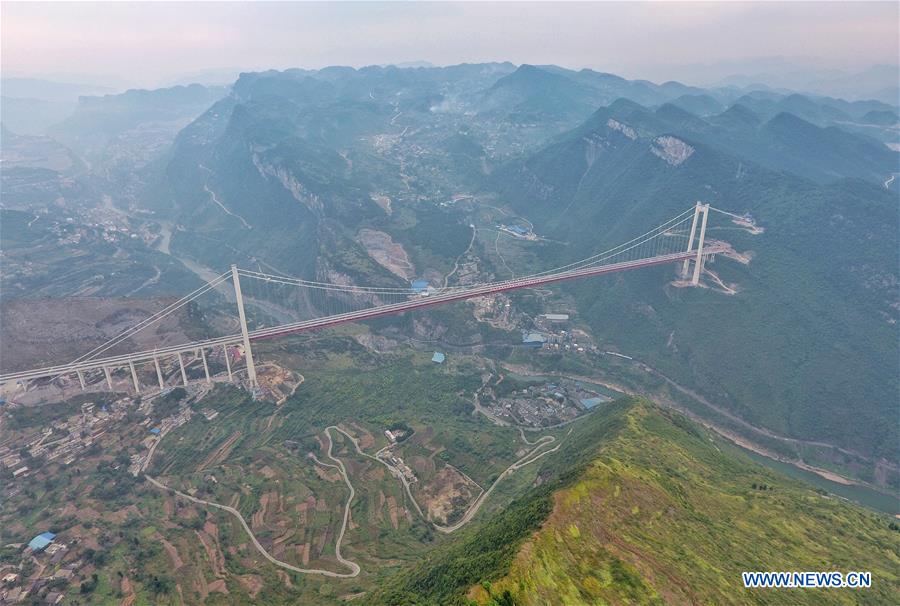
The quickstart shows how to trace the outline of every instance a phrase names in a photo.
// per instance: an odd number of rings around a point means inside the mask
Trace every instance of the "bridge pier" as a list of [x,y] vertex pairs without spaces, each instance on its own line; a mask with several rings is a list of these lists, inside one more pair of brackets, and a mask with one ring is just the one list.
[[183,383],[186,387],[188,385],[188,381],[185,367],[183,359],[182,352],[178,352],[177,354],[180,366],[181,375],[183,380]]
[[83,374],[80,370],[76,370],[76,373],[80,383],[81,389],[84,391],[86,388],[85,382]]
[[238,311],[247,366],[249,382],[251,388],[256,387],[257,383],[257,377],[250,342],[243,303],[242,293],[240,283],[237,267],[236,265],[231,265],[231,269]]
[[140,388],[138,378],[134,364],[132,360],[129,360],[129,366],[131,373],[136,393],[139,394],[140,392]]
[[[702,206],[701,202],[697,201],[696,204],[690,231],[689,240],[686,252],[690,253],[692,251],[699,217]],[[687,279],[689,273],[690,259],[685,259],[683,263],[682,272],[682,278]]]
[[164,381],[159,362],[158,358],[154,356],[153,361],[154,359],[155,368],[158,380],[160,390],[163,390],[165,387]]
[[203,364],[207,385],[212,383],[208,367],[207,360],[205,354],[205,349],[201,347],[200,352]]
[[702,220],[699,237],[697,252],[692,279],[692,285],[698,285],[704,259],[703,254],[704,241],[709,209],[709,204],[705,204],[702,208]]

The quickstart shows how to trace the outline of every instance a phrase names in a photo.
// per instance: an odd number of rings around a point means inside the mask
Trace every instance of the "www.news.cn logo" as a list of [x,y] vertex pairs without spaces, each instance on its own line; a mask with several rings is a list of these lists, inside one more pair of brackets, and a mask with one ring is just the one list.
[[846,574],[836,571],[831,572],[743,572],[742,577],[745,588],[866,588],[871,587],[871,572],[847,572]]

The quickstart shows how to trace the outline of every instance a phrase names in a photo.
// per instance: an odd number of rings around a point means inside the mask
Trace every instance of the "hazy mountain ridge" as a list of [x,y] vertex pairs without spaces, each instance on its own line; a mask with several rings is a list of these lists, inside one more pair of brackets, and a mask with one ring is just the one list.
[[0,118],[5,127],[18,134],[27,135],[44,135],[49,127],[65,119],[72,114],[77,106],[79,96],[84,95],[110,93],[114,90],[104,86],[53,81],[39,78],[13,77],[3,77],[0,83],[2,116]]
[[95,163],[115,162],[121,139],[130,139],[129,143],[133,146],[136,141],[145,139],[146,155],[143,161],[151,161],[169,145],[177,132],[217,100],[227,94],[227,87],[207,87],[194,85],[152,90],[130,90],[120,94],[100,96],[81,96],[72,115],[48,129],[48,134],[77,151],[83,157]]

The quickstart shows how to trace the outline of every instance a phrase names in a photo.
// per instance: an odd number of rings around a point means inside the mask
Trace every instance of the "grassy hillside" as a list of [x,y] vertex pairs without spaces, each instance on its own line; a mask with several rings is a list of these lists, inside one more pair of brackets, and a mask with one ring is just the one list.
[[[374,603],[438,604],[475,602],[480,604],[753,603],[794,604],[895,603],[900,595],[898,536],[887,518],[859,508],[777,474],[720,445],[684,418],[639,400],[625,400],[595,414],[574,432],[559,456],[549,457],[538,477],[543,481],[534,491],[455,544],[440,549],[419,566],[397,577],[392,586],[370,600]],[[740,573],[746,570],[869,570],[873,576],[873,588],[865,590],[743,590]]]

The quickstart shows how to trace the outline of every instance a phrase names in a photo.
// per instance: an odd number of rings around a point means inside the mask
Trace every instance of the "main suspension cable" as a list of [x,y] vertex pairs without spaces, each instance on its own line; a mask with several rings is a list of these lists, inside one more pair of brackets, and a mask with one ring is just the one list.
[[[692,207],[660,225],[628,241],[602,252],[569,264],[532,274],[519,279],[525,279],[572,271],[593,265],[629,251],[653,239],[663,235],[687,220],[687,216],[695,209]],[[358,294],[388,295],[399,294],[407,295],[418,294],[417,290],[409,288],[375,287],[351,285],[343,285],[307,280],[288,276],[238,269],[240,275],[264,281],[317,289]],[[442,287],[434,291],[438,293],[454,292],[471,288],[473,284],[468,286]],[[510,281],[506,280],[474,286],[500,285]]]

